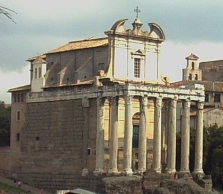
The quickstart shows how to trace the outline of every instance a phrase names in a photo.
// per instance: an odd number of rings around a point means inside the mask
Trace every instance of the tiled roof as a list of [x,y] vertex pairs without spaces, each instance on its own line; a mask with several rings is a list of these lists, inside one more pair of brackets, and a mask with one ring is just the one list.
[[26,85],[22,86],[14,88],[8,90],[8,92],[14,92],[19,91],[30,90],[31,89],[31,85]]
[[74,50],[89,48],[99,47],[100,46],[104,46],[108,45],[108,38],[99,38],[95,39],[88,39],[77,41],[73,41],[66,44],[58,48],[52,50],[44,54],[48,54],[62,52]]
[[182,81],[171,83],[171,86],[175,86],[175,87],[184,85],[193,86],[195,84],[199,84],[204,85],[205,89],[205,91],[212,91],[219,92],[223,92],[223,82],[214,82],[210,81],[192,80],[184,80]]
[[37,59],[38,57],[44,60],[46,59],[46,55],[37,55],[39,56],[35,56],[27,59],[27,61],[33,61]]

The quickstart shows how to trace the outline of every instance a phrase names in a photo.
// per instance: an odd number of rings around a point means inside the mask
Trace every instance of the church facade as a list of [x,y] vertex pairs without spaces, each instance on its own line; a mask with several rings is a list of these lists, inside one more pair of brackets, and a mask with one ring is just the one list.
[[197,117],[195,155],[194,174],[203,173],[202,163],[203,153],[203,115],[204,89],[202,85],[197,84],[186,87],[172,87],[158,82],[158,67],[157,60],[159,56],[162,42],[166,39],[160,26],[154,23],[149,23],[149,31],[143,31],[141,21],[137,17],[132,24],[133,28],[126,30],[124,25],[127,19],[123,19],[114,23],[110,30],[105,31],[106,37],[94,39],[90,38],[83,40],[70,42],[60,47],[50,51],[40,56],[29,58],[30,66],[30,84],[8,90],[12,93],[12,110],[11,147],[12,153],[11,170],[15,172],[20,179],[31,184],[45,180],[44,185],[53,184],[58,176],[69,182],[69,178],[75,175],[86,176],[91,173],[97,175],[106,173],[114,175],[119,174],[131,175],[136,172],[141,173],[151,168],[158,173],[164,172],[172,174],[176,172],[176,107],[178,102],[183,103],[182,128],[181,161],[180,172],[189,173],[190,104],[196,105]]

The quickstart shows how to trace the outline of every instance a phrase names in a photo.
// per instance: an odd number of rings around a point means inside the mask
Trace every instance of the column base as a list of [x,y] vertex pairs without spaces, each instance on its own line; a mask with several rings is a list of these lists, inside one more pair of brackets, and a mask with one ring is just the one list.
[[180,169],[179,173],[187,174],[191,172],[190,171],[189,169]]
[[154,172],[161,174],[161,168],[157,168],[152,170],[156,171]]
[[103,169],[97,169],[92,173],[96,176],[97,176],[101,174],[104,174],[105,173]]
[[109,169],[108,174],[112,175],[110,174],[115,175],[121,174],[120,173],[120,171],[119,173],[117,169]]
[[175,174],[176,173],[176,169],[167,169],[166,167],[165,172],[166,173],[171,174]]
[[203,169],[194,169],[194,172],[193,170],[192,175],[203,174],[204,176],[204,172]]
[[122,174],[125,175],[132,175],[133,173],[132,169],[126,169],[122,171]]
[[145,169],[139,169],[135,172],[138,174],[142,174],[147,170]]

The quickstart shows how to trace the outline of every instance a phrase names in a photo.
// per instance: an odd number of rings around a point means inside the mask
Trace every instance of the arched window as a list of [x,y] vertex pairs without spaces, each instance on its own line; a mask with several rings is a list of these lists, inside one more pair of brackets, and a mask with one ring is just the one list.
[[188,80],[192,80],[192,75],[190,73],[188,76]]
[[198,80],[198,74],[195,74],[195,80]]
[[139,125],[133,125],[133,129],[132,144],[133,149],[134,148],[138,148],[139,142]]

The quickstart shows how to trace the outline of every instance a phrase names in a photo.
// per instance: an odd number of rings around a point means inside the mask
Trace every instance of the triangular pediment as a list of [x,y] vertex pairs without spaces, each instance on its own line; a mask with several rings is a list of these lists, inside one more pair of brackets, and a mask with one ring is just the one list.
[[145,51],[140,49],[136,50],[135,52],[131,52],[132,55],[145,55]]

